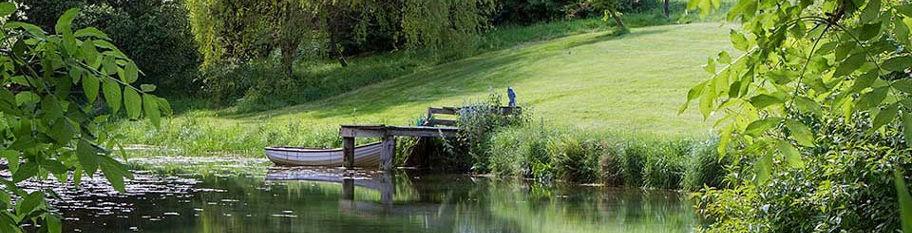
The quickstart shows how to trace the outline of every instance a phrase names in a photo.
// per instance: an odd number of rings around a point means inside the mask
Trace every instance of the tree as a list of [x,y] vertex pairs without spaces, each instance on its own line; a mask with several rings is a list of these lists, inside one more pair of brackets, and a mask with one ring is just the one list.
[[[117,117],[123,111],[128,119],[148,118],[157,125],[163,112],[171,112],[167,101],[149,93],[156,87],[143,84],[139,89],[130,85],[138,80],[140,72],[135,63],[110,42],[110,38],[98,29],[90,27],[74,31],[71,26],[79,10],[69,9],[56,21],[54,34],[48,34],[38,26],[8,19],[17,9],[16,3],[0,3],[0,83],[3,87],[0,91],[0,148],[0,152],[12,174],[11,179],[0,179],[4,192],[0,192],[0,232],[21,232],[20,225],[27,223],[40,226],[40,231],[61,232],[60,217],[49,212],[44,196],[51,190],[40,190],[29,193],[16,186],[19,182],[29,179],[46,179],[50,176],[63,183],[71,180],[77,184],[84,175],[95,176],[99,169],[116,190],[124,191],[124,179],[132,176],[122,163],[112,158],[110,148],[120,146],[107,130],[101,130],[105,122]],[[103,102],[107,109],[97,108]],[[12,199],[18,199],[14,205]]]
[[439,50],[470,44],[476,35],[488,25],[487,15],[493,10],[494,4],[493,0],[457,0],[453,1],[423,0],[344,0],[340,1],[320,0],[285,0],[268,2],[249,0],[238,1],[216,0],[188,0],[192,28],[204,59],[204,66],[226,61],[233,62],[242,62],[264,57],[275,49],[282,50],[283,64],[288,71],[298,46],[304,38],[326,39],[325,47],[329,54],[344,63],[342,41],[366,42],[364,38],[378,33],[396,42],[401,41],[408,48],[424,48]]
[[[741,30],[730,31],[732,45],[743,54],[735,57],[724,51],[709,59],[705,69],[713,76],[688,91],[687,101],[698,101],[699,111],[707,118],[714,112],[723,113],[716,124],[720,126],[720,152],[734,150],[738,160],[753,161],[753,179],[736,183],[740,187],[723,191],[725,195],[758,197],[752,200],[767,201],[758,193],[789,180],[772,179],[778,174],[797,171],[807,165],[803,160],[830,161],[820,157],[846,153],[860,153],[870,160],[895,153],[900,156],[882,158],[888,162],[879,167],[853,167],[848,169],[873,169],[870,173],[861,174],[867,186],[860,192],[882,194],[894,193],[892,185],[878,185],[877,179],[895,180],[899,204],[904,207],[897,215],[865,214],[896,205],[890,197],[865,199],[870,203],[846,208],[863,208],[857,219],[875,221],[871,224],[836,225],[836,227],[885,227],[881,229],[858,229],[870,231],[895,231],[900,219],[904,220],[901,227],[908,232],[912,231],[912,204],[903,181],[909,165],[899,158],[907,157],[912,143],[912,81],[909,70],[912,65],[912,55],[909,32],[912,25],[912,5],[905,1],[858,0],[792,1],[769,1],[739,0],[728,13],[727,19],[740,22]],[[692,0],[688,7],[700,8],[705,14],[721,5],[717,0]],[[735,219],[727,223],[756,221],[730,216],[713,216],[722,219]],[[796,231],[810,230],[770,224],[774,232],[780,226]],[[844,206],[845,200],[833,200],[835,206]],[[859,194],[855,198],[872,197]],[[780,190],[773,190],[768,193],[785,192]]]
[[619,29],[618,33],[625,33],[629,31],[629,30],[623,22],[622,17],[621,19],[621,14],[618,9],[620,0],[591,0],[593,5],[600,9],[603,9],[604,13],[603,20],[607,21],[610,18],[614,20],[616,25]]
[[38,0],[17,0],[26,6],[22,11],[27,16],[18,20],[32,23],[47,31],[52,30],[58,17],[68,9],[77,7],[81,10],[74,23],[75,27],[95,27],[106,33],[114,43],[144,71],[143,83],[154,84],[169,92],[184,93],[197,90],[191,85],[196,77],[199,64],[199,57],[191,34],[184,1],[162,0],[129,1],[111,0],[60,0],[56,1]]

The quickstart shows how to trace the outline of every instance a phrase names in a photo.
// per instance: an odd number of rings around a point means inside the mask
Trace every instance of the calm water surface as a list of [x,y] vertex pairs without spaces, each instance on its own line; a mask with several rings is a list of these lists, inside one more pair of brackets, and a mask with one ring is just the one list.
[[86,180],[80,188],[52,183],[33,183],[28,186],[54,189],[61,196],[51,203],[65,218],[65,231],[71,232],[401,232],[690,232],[695,221],[691,207],[680,193],[663,191],[645,191],[637,189],[615,189],[574,185],[543,185],[520,181],[499,181],[486,178],[461,175],[430,175],[413,172],[399,172],[388,174],[372,171],[360,171],[351,175],[336,169],[304,169],[272,168],[267,161],[247,159],[143,158],[129,161],[137,175],[128,185],[126,193],[117,193],[106,186],[100,178]]

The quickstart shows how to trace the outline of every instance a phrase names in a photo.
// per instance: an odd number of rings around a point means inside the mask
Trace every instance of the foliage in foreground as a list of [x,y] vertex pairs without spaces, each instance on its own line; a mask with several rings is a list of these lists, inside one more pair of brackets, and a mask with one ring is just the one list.
[[[741,161],[729,179],[735,185],[732,189],[710,190],[700,196],[709,231],[806,232],[810,231],[893,232],[901,230],[912,232],[911,202],[904,182],[910,171],[908,157],[912,143],[912,79],[909,72],[912,62],[910,29],[912,25],[912,4],[906,1],[857,0],[793,1],[788,2],[741,0],[728,13],[728,20],[739,20],[744,30],[731,32],[732,45],[745,53],[736,58],[725,52],[709,59],[706,69],[713,77],[693,88],[687,95],[687,100],[698,100],[701,112],[707,117],[713,112],[724,113],[718,122],[721,132],[720,152],[731,150],[734,161]],[[715,0],[693,0],[690,5],[708,12],[717,4]]]
[[113,159],[109,148],[120,146],[102,125],[119,112],[125,112],[129,119],[139,119],[142,115],[158,125],[162,112],[169,112],[169,103],[151,94],[155,87],[147,84],[135,89],[130,84],[137,81],[139,74],[137,65],[112,44],[108,36],[96,28],[72,29],[72,23],[78,13],[77,9],[67,10],[55,24],[55,34],[49,35],[39,27],[31,24],[9,20],[9,16],[17,11],[15,3],[0,3],[0,75],[0,114],[1,154],[12,177],[0,179],[4,188],[0,195],[0,232],[21,232],[20,227],[29,225],[43,232],[61,232],[60,217],[50,213],[45,198],[52,191],[40,190],[29,192],[16,186],[25,179],[46,179],[53,176],[60,183],[72,182],[78,184],[83,175],[94,176],[99,169],[116,190],[124,191],[124,179],[133,176],[121,163]]

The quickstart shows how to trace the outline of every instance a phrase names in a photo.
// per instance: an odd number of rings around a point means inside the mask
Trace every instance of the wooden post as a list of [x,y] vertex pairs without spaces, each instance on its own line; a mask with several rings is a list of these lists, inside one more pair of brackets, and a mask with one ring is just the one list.
[[389,208],[393,204],[393,200],[395,195],[395,179],[394,175],[392,171],[388,171],[383,173],[380,177],[380,182],[381,202],[385,208]]
[[386,135],[382,137],[380,160],[380,168],[385,171],[389,171],[393,169],[395,158],[395,152],[396,140],[395,136],[390,135]]
[[343,137],[343,166],[347,169],[353,169],[354,167],[354,156],[355,142],[355,138],[353,137]]
[[343,186],[342,190],[341,199],[346,200],[354,200],[354,179],[351,177],[344,177],[342,181],[343,181]]

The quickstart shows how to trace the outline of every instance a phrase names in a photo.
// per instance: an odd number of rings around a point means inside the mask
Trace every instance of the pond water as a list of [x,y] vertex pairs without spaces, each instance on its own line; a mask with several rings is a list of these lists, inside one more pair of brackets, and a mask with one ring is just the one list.
[[463,175],[435,175],[404,171],[389,173],[362,171],[351,173],[336,169],[272,168],[268,162],[256,159],[197,159],[168,157],[131,159],[130,164],[137,176],[127,184],[127,193],[115,193],[98,177],[86,181],[78,188],[51,182],[31,183],[26,186],[53,189],[61,196],[50,203],[65,217],[65,232],[475,232],[690,232],[695,221],[692,209],[681,193],[665,191],[650,191],[563,184],[546,186],[522,181],[506,181]]

